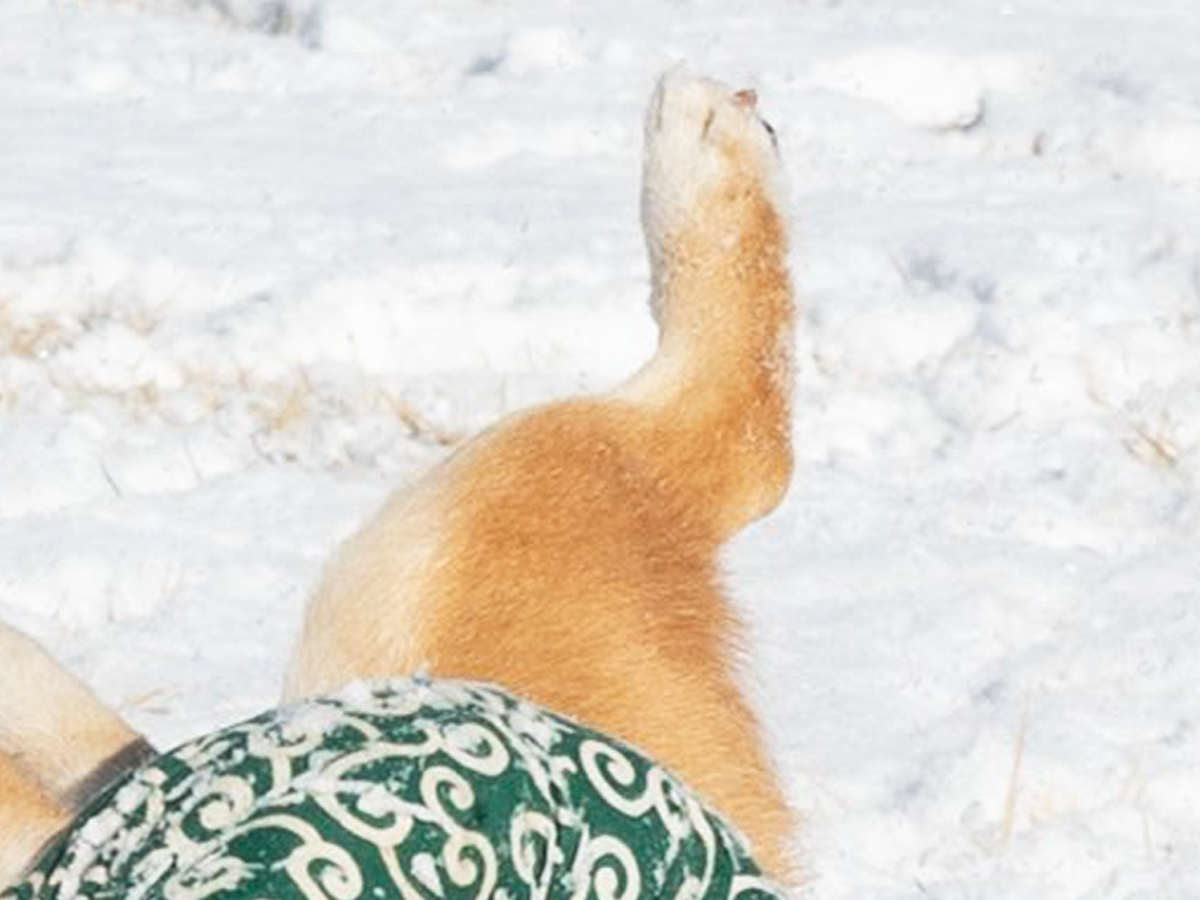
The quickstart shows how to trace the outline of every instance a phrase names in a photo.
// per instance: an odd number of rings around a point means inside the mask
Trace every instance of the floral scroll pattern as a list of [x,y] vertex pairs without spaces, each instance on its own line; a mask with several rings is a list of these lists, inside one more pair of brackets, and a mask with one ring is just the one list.
[[45,855],[27,880],[0,895],[0,900],[536,900],[775,900],[781,893],[762,878],[737,835],[670,774],[627,746],[532,705],[492,686],[412,678],[353,687],[333,697],[302,701],[195,740],[146,764],[104,794]]

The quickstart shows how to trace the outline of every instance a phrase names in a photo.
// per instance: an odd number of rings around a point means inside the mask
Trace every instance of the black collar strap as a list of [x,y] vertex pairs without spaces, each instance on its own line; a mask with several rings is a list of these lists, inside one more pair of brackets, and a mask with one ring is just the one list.
[[67,791],[62,801],[71,812],[79,812],[95,797],[125,774],[158,755],[153,746],[144,738],[140,736],[105,760]]

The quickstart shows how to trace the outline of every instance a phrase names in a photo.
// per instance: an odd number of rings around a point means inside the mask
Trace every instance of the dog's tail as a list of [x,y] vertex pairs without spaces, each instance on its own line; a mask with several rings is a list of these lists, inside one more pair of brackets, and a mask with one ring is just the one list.
[[[18,874],[20,866],[33,860],[15,861],[16,857],[33,852],[48,839],[102,787],[154,753],[149,744],[86,686],[51,657],[36,641],[0,622],[0,848],[0,883]],[[6,870],[5,865],[17,865],[17,870]]]

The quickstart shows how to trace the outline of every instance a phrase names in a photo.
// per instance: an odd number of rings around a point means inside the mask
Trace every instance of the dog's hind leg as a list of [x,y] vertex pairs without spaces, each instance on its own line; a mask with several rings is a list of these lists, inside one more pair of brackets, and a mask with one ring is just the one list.
[[10,757],[0,752],[0,891],[14,881],[32,864],[37,853],[68,821],[69,813],[50,799],[41,786]]
[[47,654],[38,643],[10,626],[0,623],[0,752],[30,777],[53,804],[69,811],[78,808],[110,780],[153,753],[149,745],[85,685]]

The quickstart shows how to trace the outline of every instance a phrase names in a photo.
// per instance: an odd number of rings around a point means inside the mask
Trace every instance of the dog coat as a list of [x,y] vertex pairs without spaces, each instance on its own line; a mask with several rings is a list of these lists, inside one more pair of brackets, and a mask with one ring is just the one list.
[[783,895],[763,879],[738,835],[676,779],[636,750],[493,687],[461,682],[412,679],[354,686],[332,697],[301,701],[192,741],[143,765],[106,790],[45,854],[24,881],[0,895],[0,900],[459,900],[770,900]]

